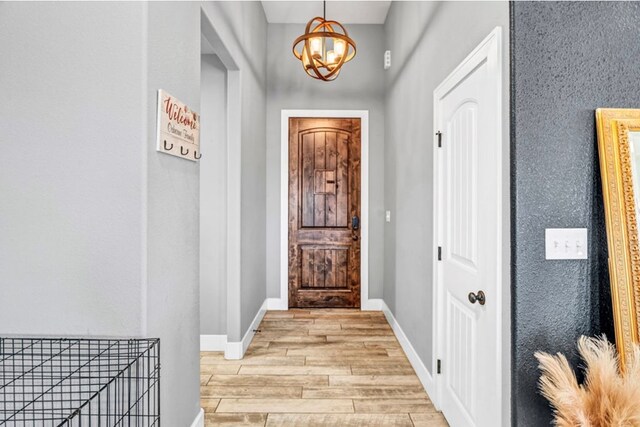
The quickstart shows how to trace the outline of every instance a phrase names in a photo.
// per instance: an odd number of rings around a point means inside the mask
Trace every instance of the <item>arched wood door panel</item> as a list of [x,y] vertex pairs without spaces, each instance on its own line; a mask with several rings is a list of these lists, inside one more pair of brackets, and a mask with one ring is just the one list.
[[289,124],[289,307],[360,307],[360,231],[359,227],[360,209],[360,119],[306,118],[290,118]]

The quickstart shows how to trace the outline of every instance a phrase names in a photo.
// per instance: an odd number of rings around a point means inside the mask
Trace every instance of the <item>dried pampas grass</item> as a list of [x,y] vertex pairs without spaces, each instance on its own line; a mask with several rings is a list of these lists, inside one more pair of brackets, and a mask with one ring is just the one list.
[[535,354],[542,372],[540,380],[540,390],[544,397],[548,399],[554,409],[555,424],[560,427],[640,427],[640,346],[636,346],[626,365],[624,375],[620,374],[617,354],[614,346],[604,338],[589,338],[582,336],[578,342],[578,350],[585,363],[585,379],[582,385],[578,384],[576,376],[565,356],[559,353],[554,356],[540,351]]

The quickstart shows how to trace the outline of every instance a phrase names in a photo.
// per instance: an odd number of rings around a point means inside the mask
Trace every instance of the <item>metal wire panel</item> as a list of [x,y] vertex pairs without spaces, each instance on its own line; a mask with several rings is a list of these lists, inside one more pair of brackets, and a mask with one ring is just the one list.
[[128,340],[102,339],[0,338],[0,427],[97,426],[124,426],[147,427],[160,426],[160,339],[134,339]]

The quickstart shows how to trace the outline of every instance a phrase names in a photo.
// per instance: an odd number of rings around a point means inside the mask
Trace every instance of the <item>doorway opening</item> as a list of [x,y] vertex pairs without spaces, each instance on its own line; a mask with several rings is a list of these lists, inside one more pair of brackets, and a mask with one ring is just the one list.
[[360,183],[361,120],[356,118],[289,118],[289,153],[288,174],[289,178],[288,245],[289,308],[360,308],[360,218],[361,214]]
[[451,425],[491,426],[502,418],[505,405],[503,379],[505,372],[505,330],[509,330],[508,317],[504,310],[508,279],[504,277],[503,220],[505,216],[503,167],[502,62],[501,28],[498,27],[434,90],[434,125],[436,132],[434,144],[434,253],[438,254],[434,264],[434,339],[436,375],[437,404]]
[[[241,203],[240,199],[241,149],[240,70],[230,52],[223,43],[205,12],[201,9],[201,88],[203,127],[201,137],[201,147],[203,155],[200,161],[201,174],[200,179],[201,208],[200,217],[203,222],[200,228],[200,256],[213,256],[215,260],[209,258],[199,264],[206,267],[201,271],[200,283],[201,329],[201,348],[213,350],[224,349],[226,358],[239,358],[243,355],[240,310],[240,278],[241,258],[240,253]],[[223,312],[213,316],[214,310]],[[216,300],[221,301],[218,305],[214,305]]]
[[[381,308],[378,300],[369,300],[368,281],[369,203],[369,134],[368,111],[364,110],[283,110],[281,117],[281,178],[280,239],[280,298],[273,302],[271,309],[286,310],[291,306],[289,283],[289,204],[290,179],[289,175],[290,155],[289,151],[290,133],[290,119],[296,118],[303,119],[342,119],[359,120],[360,126],[360,214],[356,220],[358,229],[358,238],[360,254],[359,259],[360,292],[359,299],[359,306],[361,310],[377,310]],[[314,168],[314,186],[316,169],[317,169],[318,181],[323,180],[326,188],[327,181],[333,181],[330,175],[331,171],[321,168]],[[342,248],[329,249],[325,259],[329,256],[333,265],[334,255],[336,260],[340,260],[345,255],[335,252]],[[352,231],[355,215],[349,215],[347,227],[350,238],[354,237]],[[323,262],[318,268],[326,285],[325,266],[330,262]],[[329,190],[333,192],[333,183],[329,183]],[[335,279],[329,278],[331,284]]]

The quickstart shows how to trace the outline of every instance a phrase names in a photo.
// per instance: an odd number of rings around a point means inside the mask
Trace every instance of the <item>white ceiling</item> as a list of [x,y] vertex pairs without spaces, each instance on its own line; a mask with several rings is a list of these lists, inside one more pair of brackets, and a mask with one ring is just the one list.
[[[392,1],[351,1],[329,0],[326,6],[326,18],[332,20],[336,20],[344,24],[384,24],[391,2]],[[279,1],[263,0],[262,3],[268,23],[284,23],[305,24],[312,18],[318,16],[322,16],[323,9],[323,5],[322,1],[312,0],[290,1]]]

